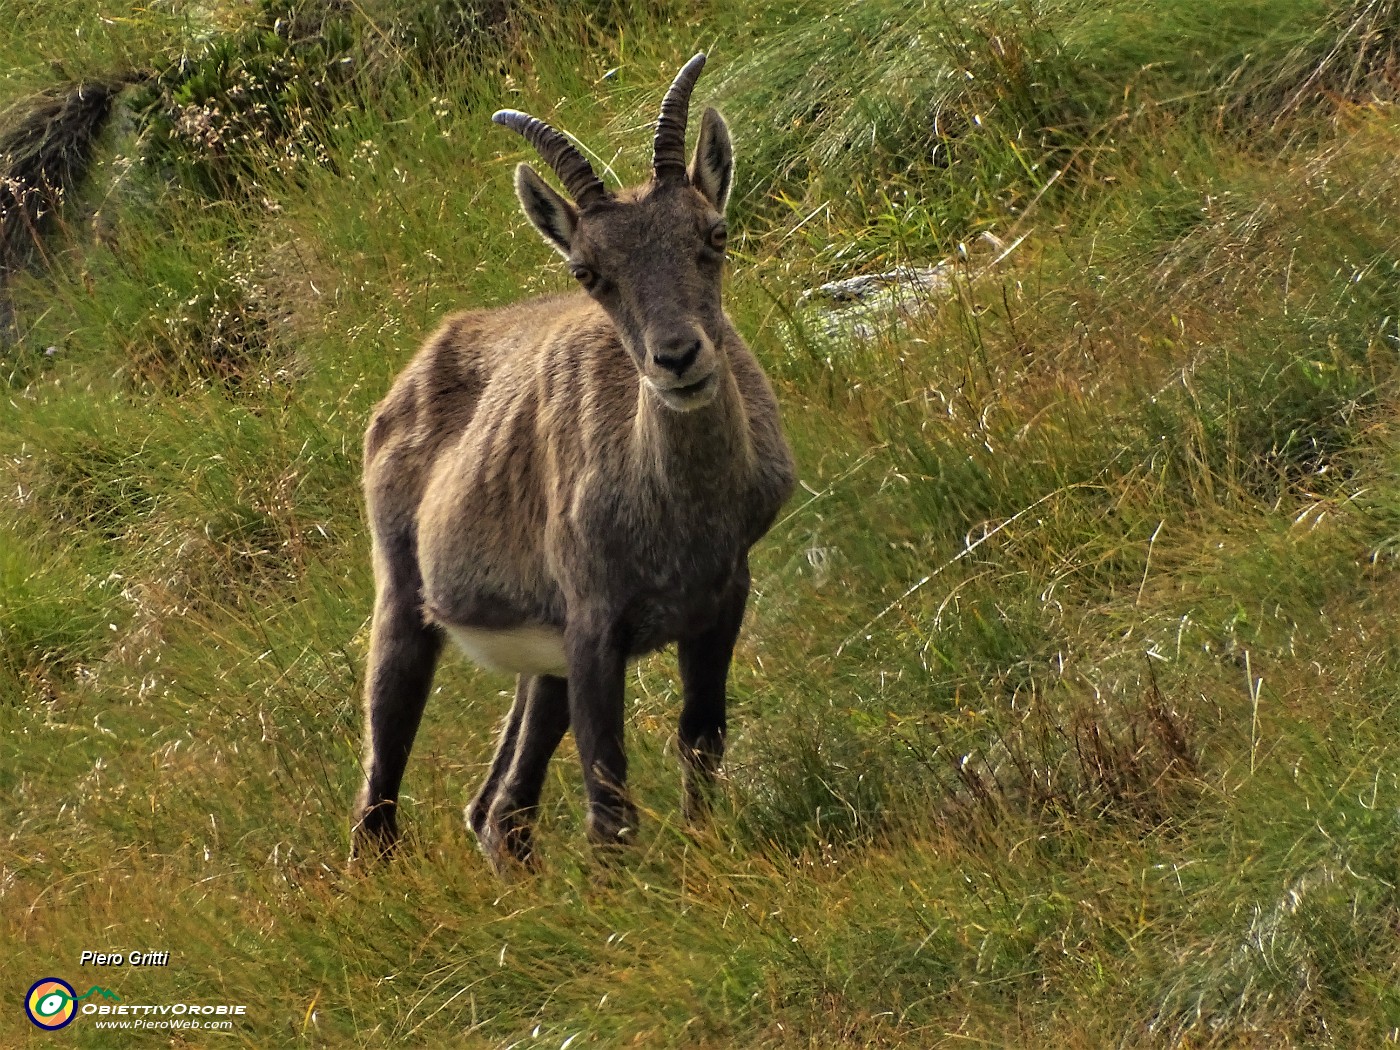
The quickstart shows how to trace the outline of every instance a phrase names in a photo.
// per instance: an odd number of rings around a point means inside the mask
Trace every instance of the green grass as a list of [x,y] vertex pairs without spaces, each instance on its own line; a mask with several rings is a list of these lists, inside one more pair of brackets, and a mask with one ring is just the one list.
[[[446,44],[426,5],[324,7],[306,3],[90,10],[80,5],[23,7],[28,32],[4,41],[0,111],[67,77],[150,69],[101,139],[91,178],[53,219],[41,262],[0,288],[12,315],[0,366],[0,789],[12,821],[0,853],[4,1045],[47,1045],[16,1002],[40,976],[111,987],[126,1001],[246,1003],[234,1032],[177,1034],[173,1045],[480,1046],[1381,1046],[1400,1030],[1396,825],[1400,793],[1400,447],[1397,432],[1400,117],[1392,106],[1393,5],[1378,3],[849,3],[529,5],[505,29]],[[740,150],[729,308],[776,384],[804,485],[755,554],[755,592],[735,663],[728,780],[711,829],[683,831],[672,737],[679,692],[670,656],[647,659],[629,674],[628,743],[646,825],[636,856],[606,868],[586,848],[577,765],[566,742],[545,791],[540,877],[500,883],[476,853],[460,814],[483,774],[511,683],[451,658],[440,672],[405,785],[406,849],[381,871],[346,871],[348,807],[358,784],[359,713],[372,587],[357,481],[367,413],[441,314],[568,286],[565,273],[520,217],[509,180],[523,147],[487,120],[504,103],[556,120],[626,182],[645,172],[650,114],[674,69],[700,45],[713,55],[697,97],[723,106]],[[800,293],[832,277],[936,260],[987,229],[1018,244],[1003,262],[867,342],[819,337]],[[168,132],[179,107],[244,72],[299,131],[201,146]],[[268,14],[285,8],[339,27],[307,51],[266,39]],[[165,970],[78,970],[81,950],[170,950]],[[328,85],[303,82],[327,41],[358,59],[355,73]],[[114,1044],[83,1017],[60,1037],[79,1047]]]

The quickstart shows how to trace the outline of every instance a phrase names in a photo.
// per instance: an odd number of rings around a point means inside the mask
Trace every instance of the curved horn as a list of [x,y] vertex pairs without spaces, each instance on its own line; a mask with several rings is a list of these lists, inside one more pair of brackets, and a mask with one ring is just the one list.
[[516,110],[500,110],[493,114],[492,122],[518,132],[534,147],[544,161],[557,175],[577,205],[582,208],[597,200],[606,199],[610,194],[587,160],[562,133],[537,118]]
[[690,97],[695,84],[705,64],[706,57],[703,52],[695,55],[683,66],[663,100],[654,141],[654,172],[658,181],[681,179],[687,178],[684,152]]

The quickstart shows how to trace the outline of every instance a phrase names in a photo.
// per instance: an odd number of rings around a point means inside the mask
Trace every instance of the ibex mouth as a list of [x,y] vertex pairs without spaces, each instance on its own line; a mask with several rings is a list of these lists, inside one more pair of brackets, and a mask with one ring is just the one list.
[[668,407],[682,411],[689,411],[702,407],[710,402],[717,388],[716,377],[713,373],[696,382],[681,386],[663,387],[653,382],[648,382]]

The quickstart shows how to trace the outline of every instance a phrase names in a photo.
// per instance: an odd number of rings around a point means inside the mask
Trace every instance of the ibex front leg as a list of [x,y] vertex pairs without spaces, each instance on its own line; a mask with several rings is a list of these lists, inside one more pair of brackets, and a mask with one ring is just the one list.
[[569,671],[568,690],[570,721],[581,763],[588,800],[587,832],[593,844],[608,848],[633,841],[638,825],[637,811],[626,792],[627,761],[624,746],[624,680],[627,651],[613,624],[571,625],[566,632],[566,651]]
[[678,745],[683,768],[684,817],[694,823],[706,814],[713,782],[724,755],[726,730],[727,677],[749,593],[750,578],[746,562],[738,569],[722,602],[718,618],[707,630],[693,637],[681,639],[678,644],[678,655],[684,698],[679,724]]

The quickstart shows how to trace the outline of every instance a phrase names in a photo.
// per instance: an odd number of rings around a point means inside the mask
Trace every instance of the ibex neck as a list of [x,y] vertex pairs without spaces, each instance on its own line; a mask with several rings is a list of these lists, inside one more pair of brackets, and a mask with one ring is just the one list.
[[753,453],[747,418],[735,377],[726,367],[719,379],[719,387],[711,403],[692,411],[678,411],[663,404],[660,398],[643,383],[639,385],[639,401],[633,437],[633,456],[637,467],[654,475],[664,484],[675,488],[710,490],[724,486],[728,480],[746,478],[750,471]]

